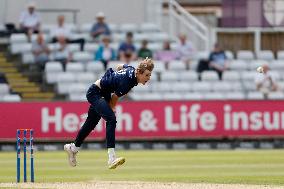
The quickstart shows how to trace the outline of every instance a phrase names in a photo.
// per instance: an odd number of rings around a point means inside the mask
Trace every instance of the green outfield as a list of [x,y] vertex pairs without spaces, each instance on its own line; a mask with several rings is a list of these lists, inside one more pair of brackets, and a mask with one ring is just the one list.
[[[245,150],[223,151],[211,150],[213,151],[195,151],[191,150],[181,151],[150,151],[118,151],[118,153],[126,158],[126,163],[121,167],[115,170],[108,170],[106,164],[107,157],[105,151],[99,151],[94,150],[90,151],[81,151],[78,155],[78,166],[74,168],[70,167],[67,162],[65,152],[35,152],[35,178],[36,182],[61,182],[92,181],[96,180],[105,181],[149,181],[172,182],[209,183],[232,183],[255,184],[280,185],[284,185],[284,150]],[[7,182],[15,182],[16,176],[16,152],[0,152],[0,183]]]

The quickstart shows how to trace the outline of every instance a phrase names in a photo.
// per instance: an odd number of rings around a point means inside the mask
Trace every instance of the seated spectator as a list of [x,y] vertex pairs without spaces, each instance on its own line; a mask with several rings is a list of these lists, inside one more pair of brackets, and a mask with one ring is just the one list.
[[110,47],[110,37],[108,36],[103,36],[102,39],[102,43],[99,47],[95,54],[95,60],[101,61],[104,65],[105,69],[107,68],[107,65],[109,61],[117,59],[116,58],[115,51],[114,49]]
[[195,51],[192,43],[188,40],[187,39],[186,35],[185,34],[181,34],[179,37],[179,42],[176,50],[177,50],[179,57],[179,59],[187,63],[191,63],[190,62],[194,57],[194,55]]
[[132,61],[136,60],[136,49],[134,45],[133,44],[133,33],[131,32],[127,32],[126,35],[126,41],[121,44],[119,48],[119,60],[124,62],[126,63],[130,63],[128,62]]
[[63,15],[59,15],[57,19],[57,27],[56,27],[51,30],[51,34],[52,40],[53,43],[58,42],[58,38],[60,37],[64,37],[67,43],[79,43],[81,51],[83,51],[85,42],[85,39],[81,38],[77,39],[71,39],[71,29],[65,25],[65,17]]
[[179,57],[177,52],[171,49],[170,43],[169,41],[165,41],[163,44],[163,49],[159,51],[158,50],[155,54],[155,59],[158,60],[163,61],[167,63],[171,62],[169,61],[177,60]]
[[153,54],[152,56],[152,51],[147,47],[148,43],[148,42],[147,40],[143,40],[142,43],[142,45],[138,52],[138,57],[141,58],[145,59],[146,57],[151,58],[152,58]]
[[222,80],[222,73],[226,70],[228,69],[228,65],[227,58],[225,52],[220,48],[221,47],[217,44],[214,45],[214,50],[210,53],[209,58],[209,68],[216,71],[218,74],[220,80]]
[[55,50],[54,56],[54,60],[57,61],[61,62],[63,66],[64,70],[65,70],[66,65],[71,59],[72,61],[72,55],[67,48],[66,39],[62,36],[60,37],[58,37],[58,42],[59,48],[56,52]]
[[41,21],[39,13],[35,11],[35,3],[31,2],[28,5],[27,10],[23,12],[22,13],[20,17],[19,24],[20,22],[20,31],[26,33],[28,37],[28,40],[31,41],[31,35],[34,33],[38,33],[40,29],[40,23]]
[[97,41],[99,41],[99,37],[102,35],[111,35],[111,32],[108,26],[105,22],[104,19],[105,21],[105,16],[103,12],[98,12],[96,16],[97,21],[92,27],[91,32],[91,36]]
[[269,92],[273,91],[277,91],[278,89],[277,83],[275,77],[273,77],[273,76],[269,70],[269,68],[268,64],[265,64],[261,67],[263,67],[263,73],[259,74],[256,75],[255,79],[256,89],[261,92],[263,93],[265,99],[267,99]]
[[43,34],[41,33],[39,33],[35,42],[33,42],[32,47],[32,52],[34,56],[36,64],[37,64],[40,69],[40,71],[43,71],[46,63],[47,62],[49,61],[49,55],[50,51],[47,45],[44,40]]
[[8,83],[4,73],[0,72],[0,83]]

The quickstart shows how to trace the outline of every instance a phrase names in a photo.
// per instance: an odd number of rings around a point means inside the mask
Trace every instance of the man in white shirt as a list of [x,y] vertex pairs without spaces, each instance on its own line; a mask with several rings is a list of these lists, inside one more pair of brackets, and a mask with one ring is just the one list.
[[185,34],[181,34],[179,37],[180,41],[177,47],[177,49],[176,49],[179,56],[179,59],[187,63],[191,63],[190,62],[194,57],[195,50],[193,44],[189,41],[188,41],[186,36]]
[[261,92],[262,92],[265,98],[267,98],[268,93],[272,91],[277,91],[278,89],[278,85],[277,87],[276,81],[273,75],[270,71],[269,73],[269,68],[268,64],[264,64],[262,67],[263,69],[263,73],[259,74],[256,75],[255,79],[256,89]]
[[28,35],[28,36],[30,40],[30,36],[31,38],[32,33],[38,33],[40,29],[40,23],[41,21],[40,16],[35,10],[35,3],[31,2],[28,5],[28,9],[22,13],[19,20],[20,26],[20,30]]
[[67,43],[79,43],[80,45],[81,51],[83,50],[85,41],[83,38],[73,39],[71,39],[72,35],[71,28],[66,26],[64,23],[65,23],[65,17],[63,15],[59,15],[61,16],[58,16],[57,21],[58,24],[57,27],[53,28],[51,31],[52,42],[58,42],[58,40],[60,37],[64,37],[65,38]]

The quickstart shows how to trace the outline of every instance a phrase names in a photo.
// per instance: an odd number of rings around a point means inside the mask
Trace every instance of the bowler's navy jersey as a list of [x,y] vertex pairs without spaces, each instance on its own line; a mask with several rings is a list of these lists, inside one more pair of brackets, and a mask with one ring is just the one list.
[[123,67],[123,69],[118,71],[115,71],[111,68],[110,67],[102,77],[100,83],[102,91],[108,93],[114,93],[118,96],[120,97],[126,94],[135,86],[137,86],[137,79],[135,73],[135,68],[126,64],[124,64]]

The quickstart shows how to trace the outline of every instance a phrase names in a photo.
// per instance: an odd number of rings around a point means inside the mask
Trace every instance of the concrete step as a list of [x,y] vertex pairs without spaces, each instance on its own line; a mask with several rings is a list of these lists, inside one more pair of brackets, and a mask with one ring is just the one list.
[[46,93],[41,93],[37,92],[39,93],[23,93],[22,96],[23,99],[32,99],[30,98],[37,99],[42,99],[47,98],[45,99],[50,99],[54,98],[55,94],[54,93],[44,92]]
[[12,88],[15,92],[24,93],[33,93],[40,92],[40,88],[38,87],[14,87]]
[[15,82],[11,82],[8,84],[12,87],[36,87],[37,86],[36,83],[30,82],[25,82],[19,81],[17,82],[13,81]]
[[29,82],[28,78],[8,78],[7,76],[7,79],[9,83],[22,82]]
[[18,73],[18,70],[16,68],[12,67],[3,67],[5,68],[0,67],[1,72],[6,74],[13,73]]

